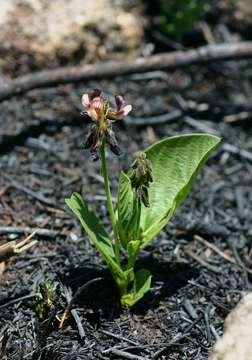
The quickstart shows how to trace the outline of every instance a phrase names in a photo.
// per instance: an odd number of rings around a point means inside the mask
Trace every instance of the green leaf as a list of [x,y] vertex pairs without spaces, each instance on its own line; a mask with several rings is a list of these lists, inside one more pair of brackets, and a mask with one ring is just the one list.
[[212,135],[202,134],[187,134],[189,135],[176,136],[165,139],[151,146],[145,151],[147,158],[151,160],[152,164],[154,180],[149,189],[149,194],[150,208],[142,207],[140,225],[142,229],[142,241],[141,248],[145,247],[151,240],[165,226],[181,203],[185,200],[199,171],[212,152],[220,142],[220,138]]
[[145,293],[149,291],[151,284],[152,275],[149,271],[145,269],[140,269],[135,275],[135,279],[133,284],[133,288],[131,292],[121,297],[121,304],[125,306],[131,307],[132,306],[142,298],[145,294]]
[[118,214],[118,225],[120,238],[125,249],[127,249],[127,245],[129,241],[133,240],[137,240],[139,236],[139,232],[140,210],[141,212],[140,202],[135,198],[134,193],[132,189],[130,178],[123,172],[121,172],[119,183],[118,192],[118,200],[117,204]]
[[118,222],[119,234],[123,245],[126,249],[129,238],[130,225],[133,213],[134,201],[134,195],[132,189],[130,180],[128,176],[122,171],[120,175],[118,191],[118,200],[117,204],[118,214]]
[[125,277],[123,272],[116,262],[116,259],[112,242],[103,227],[100,223],[95,214],[83,199],[80,194],[74,192],[70,198],[65,199],[65,201],[68,206],[73,212],[77,217],[82,225],[90,240],[95,246],[100,253],[110,269],[114,277],[124,279]]

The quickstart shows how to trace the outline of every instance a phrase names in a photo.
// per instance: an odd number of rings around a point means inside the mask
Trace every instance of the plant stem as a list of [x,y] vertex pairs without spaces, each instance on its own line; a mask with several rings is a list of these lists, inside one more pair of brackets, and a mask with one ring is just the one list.
[[108,175],[106,163],[105,148],[105,141],[103,141],[101,146],[100,149],[101,167],[102,171],[102,175],[104,179],[104,185],[107,201],[108,208],[111,220],[112,227],[114,235],[115,243],[115,253],[116,259],[118,264],[120,264],[120,243],[117,228],[116,218],[112,202],[111,194]]

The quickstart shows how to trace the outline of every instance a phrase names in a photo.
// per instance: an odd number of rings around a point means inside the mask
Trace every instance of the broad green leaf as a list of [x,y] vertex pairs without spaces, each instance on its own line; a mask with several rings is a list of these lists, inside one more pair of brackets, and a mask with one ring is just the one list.
[[117,204],[118,214],[118,220],[119,234],[123,244],[125,249],[129,240],[129,236],[130,226],[133,214],[134,200],[134,195],[131,186],[130,180],[128,176],[122,171],[120,175],[118,191],[118,200]]
[[133,240],[137,240],[139,236],[139,227],[140,215],[141,207],[139,201],[135,197],[132,189],[130,180],[128,176],[123,172],[121,172],[119,183],[118,192],[118,202],[117,206],[118,214],[118,223],[120,238],[125,249],[127,249],[127,245],[129,241]]
[[73,212],[77,217],[82,225],[90,240],[95,246],[97,250],[98,250],[109,267],[114,277],[115,276],[124,279],[125,277],[121,269],[116,262],[116,259],[112,242],[108,235],[94,213],[83,199],[80,194],[74,192],[70,198],[65,199],[65,201],[68,206]]
[[145,269],[140,269],[135,275],[135,279],[133,284],[133,288],[131,292],[127,294],[122,296],[121,301],[122,305],[124,305],[130,307],[132,306],[142,298],[145,294],[145,293],[149,291],[151,284],[152,275],[149,271]]
[[153,169],[153,178],[154,180],[149,189],[149,195],[150,207],[146,208],[142,207],[140,225],[143,232],[141,248],[145,247],[154,236],[165,226],[180,204],[184,201],[188,194],[199,171],[212,152],[220,142],[220,138],[212,135],[202,134],[190,134],[188,135],[176,136],[165,139],[151,146],[145,151],[147,158],[151,160]]

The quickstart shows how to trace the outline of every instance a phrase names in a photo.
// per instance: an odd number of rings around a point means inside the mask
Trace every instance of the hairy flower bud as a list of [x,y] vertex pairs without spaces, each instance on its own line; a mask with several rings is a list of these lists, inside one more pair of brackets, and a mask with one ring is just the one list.
[[116,139],[114,131],[113,132],[112,128],[107,128],[105,135],[107,144],[108,144],[112,152],[116,155],[121,155],[121,151],[118,144],[117,139]]
[[140,198],[143,203],[145,207],[150,207],[149,203],[148,190],[150,183],[153,182],[152,171],[152,165],[150,160],[146,158],[146,154],[145,153],[141,153],[137,159],[134,162],[131,168],[131,173],[130,177],[132,188],[136,190],[136,195]]

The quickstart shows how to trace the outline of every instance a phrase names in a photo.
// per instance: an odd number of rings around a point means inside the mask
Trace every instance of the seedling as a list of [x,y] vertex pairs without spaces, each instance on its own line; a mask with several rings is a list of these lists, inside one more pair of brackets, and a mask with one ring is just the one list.
[[114,122],[120,120],[132,110],[131,105],[125,105],[124,99],[120,96],[116,96],[116,109],[110,108],[108,101],[103,98],[99,89],[82,96],[82,103],[86,110],[83,115],[91,120],[92,124],[84,148],[89,148],[94,161],[100,160],[108,208],[113,232],[111,236],[107,233],[92,209],[78,193],[73,193],[71,197],[66,199],[66,203],[78,218],[89,238],[106,262],[119,289],[121,302],[123,306],[131,307],[144,296],[146,292],[150,289],[152,276],[148,269],[141,269],[136,272],[134,268],[140,250],[146,247],[151,241],[166,225],[180,205],[185,199],[190,191],[194,181],[201,168],[220,141],[218,137],[206,134],[190,134],[166,138],[145,149],[134,162],[127,172],[121,171],[118,188],[117,203],[114,207],[112,202],[105,152],[107,145],[117,155],[121,153],[112,127]]

